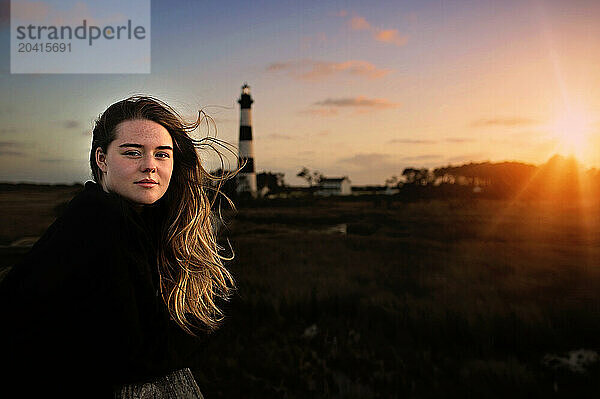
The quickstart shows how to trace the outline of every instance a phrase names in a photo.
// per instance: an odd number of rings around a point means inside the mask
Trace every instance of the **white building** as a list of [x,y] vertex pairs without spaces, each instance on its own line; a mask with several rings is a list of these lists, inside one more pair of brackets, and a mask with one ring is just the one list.
[[314,194],[322,196],[341,195],[352,195],[351,183],[350,179],[346,176],[338,178],[323,178],[320,182],[317,190]]

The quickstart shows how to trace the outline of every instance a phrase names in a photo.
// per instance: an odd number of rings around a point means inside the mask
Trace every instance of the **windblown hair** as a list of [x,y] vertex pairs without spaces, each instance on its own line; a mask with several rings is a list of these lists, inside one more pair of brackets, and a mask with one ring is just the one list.
[[[185,331],[196,336],[198,331],[213,331],[224,316],[215,300],[220,299],[227,300],[235,288],[233,278],[224,266],[222,261],[232,259],[220,255],[221,248],[216,241],[216,218],[212,209],[224,180],[233,177],[237,171],[219,176],[213,176],[204,169],[196,150],[205,146],[216,150],[223,163],[223,158],[215,145],[219,145],[231,151],[228,144],[215,138],[207,137],[201,140],[192,139],[189,134],[210,118],[201,110],[195,123],[186,123],[175,110],[163,102],[152,97],[136,95],[111,105],[95,122],[90,157],[90,165],[95,183],[101,184],[102,174],[95,160],[95,151],[99,146],[105,154],[109,145],[116,138],[118,125],[123,121],[141,119],[153,121],[166,128],[173,140],[173,170],[169,187],[160,202],[159,219],[156,223],[157,262],[161,296],[167,307],[172,319]],[[213,199],[209,200],[206,190],[215,190]]]

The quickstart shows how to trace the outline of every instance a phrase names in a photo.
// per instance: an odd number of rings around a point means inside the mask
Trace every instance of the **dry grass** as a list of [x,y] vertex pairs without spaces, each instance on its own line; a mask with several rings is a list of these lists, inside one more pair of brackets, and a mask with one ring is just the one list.
[[28,236],[40,236],[57,216],[57,207],[74,196],[80,190],[82,186],[44,186],[26,185],[20,186],[0,185],[0,218],[3,222],[0,226],[0,245],[7,245],[20,238]]
[[[227,397],[232,395],[306,397],[430,397],[481,396],[485,397],[569,395],[595,392],[598,367],[592,366],[585,375],[546,368],[540,363],[545,353],[560,353],[579,348],[600,349],[600,293],[598,221],[597,208],[555,207],[551,204],[486,201],[464,202],[391,203],[391,207],[374,208],[370,203],[321,203],[309,208],[267,208],[242,210],[229,230],[238,256],[231,267],[239,282],[239,295],[230,307],[231,317],[220,332],[207,341],[212,363],[224,366],[215,370],[201,364],[196,368],[199,378],[212,395]],[[314,230],[347,222],[349,235],[323,234]],[[301,337],[306,328],[314,324],[319,331],[310,339]],[[238,381],[240,388],[221,389],[229,381]],[[235,348],[225,349],[230,341],[236,342]],[[223,356],[230,356],[225,364],[218,360]]]
[[[239,284],[238,294],[225,306],[228,317],[220,330],[208,337],[192,358],[194,372],[206,397],[342,397],[346,398],[445,397],[573,397],[598,392],[599,365],[590,365],[583,374],[545,366],[542,361],[546,353],[560,354],[580,348],[600,351],[600,213],[598,207],[481,200],[477,201],[381,202],[322,201],[297,207],[267,206],[242,209],[221,233],[231,239],[237,258],[229,265]],[[48,209],[42,211],[43,221],[30,218],[26,229],[18,220],[18,215],[28,216],[35,211],[14,210],[5,214],[20,235],[33,235],[51,218]],[[329,227],[345,224],[348,234],[327,233]],[[10,237],[13,231],[5,227],[3,237]],[[42,207],[41,200],[27,203]]]

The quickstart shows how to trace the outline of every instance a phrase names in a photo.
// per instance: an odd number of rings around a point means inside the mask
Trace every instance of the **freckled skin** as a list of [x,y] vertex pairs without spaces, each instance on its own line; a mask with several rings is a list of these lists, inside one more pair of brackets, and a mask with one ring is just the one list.
[[[158,149],[159,145],[173,147],[173,141],[166,128],[155,122],[147,120],[127,120],[117,125],[116,139],[109,144],[106,155],[99,147],[96,151],[96,162],[103,173],[101,185],[105,191],[116,193],[136,204],[145,205],[154,203],[164,195],[169,185],[173,169],[173,151],[169,149]],[[148,177],[158,183],[148,188],[135,183]],[[142,145],[141,148],[119,146],[126,143]]]

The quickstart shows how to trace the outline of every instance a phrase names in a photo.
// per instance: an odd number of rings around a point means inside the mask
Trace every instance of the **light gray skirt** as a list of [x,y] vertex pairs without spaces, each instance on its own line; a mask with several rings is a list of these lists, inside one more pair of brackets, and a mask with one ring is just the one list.
[[153,381],[144,383],[122,385],[114,391],[114,399],[203,399],[203,396],[189,368],[174,371]]

